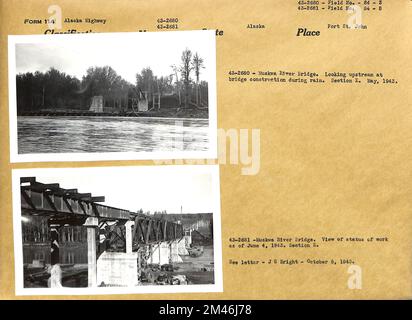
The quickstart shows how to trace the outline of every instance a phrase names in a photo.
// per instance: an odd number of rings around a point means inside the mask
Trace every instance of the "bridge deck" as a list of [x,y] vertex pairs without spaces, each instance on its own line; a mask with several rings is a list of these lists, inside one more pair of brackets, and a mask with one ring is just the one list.
[[105,201],[105,197],[101,196],[92,196],[91,193],[79,193],[77,189],[67,189],[61,188],[59,184],[55,183],[51,184],[46,184],[38,182],[35,177],[22,177],[20,182],[21,190],[21,209],[23,215],[28,215],[47,216],[54,223],[59,223],[62,225],[82,225],[88,217],[97,217],[100,223],[115,222],[119,225],[123,225],[127,221],[134,221],[135,225],[133,229],[133,242],[137,244],[142,243],[147,244],[162,241],[169,241],[183,237],[183,227],[180,223],[171,222],[166,219],[133,212],[118,208],[107,206],[100,203]]

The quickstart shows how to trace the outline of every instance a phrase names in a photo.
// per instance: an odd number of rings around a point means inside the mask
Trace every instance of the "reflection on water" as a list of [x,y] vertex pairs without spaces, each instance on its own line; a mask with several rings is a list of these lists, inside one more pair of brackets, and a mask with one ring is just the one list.
[[[60,253],[60,260],[59,260],[61,264],[87,264],[88,260],[87,253],[87,244],[78,244],[74,245],[60,246],[59,255]],[[41,261],[45,264],[50,264],[50,244],[23,244],[23,264],[32,264],[34,260]]]
[[129,117],[31,117],[18,117],[18,154],[36,153],[109,152],[139,152],[162,151],[208,151],[208,119],[184,119]]
[[[40,287],[47,288],[50,284],[50,268],[51,248],[50,243],[25,243],[23,246],[23,260],[24,266],[23,270],[24,278],[24,287],[27,288]],[[87,262],[88,264],[87,248],[87,244],[75,243],[70,244],[60,244],[59,257],[59,264],[61,265],[62,275],[62,285],[65,287],[87,287],[88,283]]]

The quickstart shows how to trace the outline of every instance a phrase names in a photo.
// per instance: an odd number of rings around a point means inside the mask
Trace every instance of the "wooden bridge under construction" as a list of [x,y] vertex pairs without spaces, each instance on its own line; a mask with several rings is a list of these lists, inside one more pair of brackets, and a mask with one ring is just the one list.
[[[190,241],[191,230],[187,230],[179,221],[172,221],[163,217],[147,215],[109,206],[102,204],[105,200],[105,196],[95,196],[90,193],[79,193],[77,189],[63,189],[58,183],[46,184],[37,181],[35,177],[22,177],[20,181],[21,195],[21,216],[40,216],[46,218],[49,227],[51,274],[51,287],[60,285],[61,274],[52,270],[60,265],[59,242],[59,234],[63,227],[81,226],[87,229],[88,286],[95,287],[102,283],[109,284],[114,281],[116,285],[138,285],[138,265],[142,259],[154,263],[163,264],[172,262],[178,259],[178,255],[183,252]],[[120,272],[122,279],[113,280],[113,278],[119,277]],[[113,269],[114,264],[118,265]]]

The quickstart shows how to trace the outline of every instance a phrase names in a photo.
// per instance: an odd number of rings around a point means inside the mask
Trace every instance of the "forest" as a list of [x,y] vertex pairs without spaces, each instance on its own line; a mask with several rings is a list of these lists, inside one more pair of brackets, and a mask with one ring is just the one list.
[[136,73],[135,83],[131,83],[123,79],[111,66],[97,66],[89,67],[81,80],[52,67],[47,72],[33,72],[21,73],[16,76],[17,109],[18,113],[43,110],[89,110],[93,96],[103,96],[105,106],[109,106],[114,110],[125,110],[130,109],[134,99],[141,99],[143,92],[150,101],[155,93],[158,97],[173,97],[177,107],[186,108],[203,106],[207,107],[207,97],[208,83],[200,80],[200,75],[204,66],[204,59],[186,48],[182,53],[179,63],[170,66],[170,74],[166,76],[155,75],[149,66]]

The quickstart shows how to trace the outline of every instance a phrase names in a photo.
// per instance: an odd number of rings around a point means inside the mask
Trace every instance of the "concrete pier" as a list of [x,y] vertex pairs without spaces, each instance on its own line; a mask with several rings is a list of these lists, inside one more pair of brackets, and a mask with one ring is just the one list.
[[48,281],[48,287],[51,288],[61,288],[62,286],[62,272],[61,268],[59,264],[56,264],[50,267],[50,275],[51,275]]
[[61,280],[62,282],[62,271],[60,265],[60,260],[59,255],[60,257],[59,233],[60,227],[57,225],[50,225],[51,255],[50,277],[48,281],[48,287],[53,288],[58,288],[62,287]]
[[145,248],[147,248],[147,252],[146,253],[149,257],[148,263],[152,264],[154,263],[153,260],[153,253],[155,246],[156,245],[150,245]]
[[98,226],[98,218],[94,217],[88,217],[84,225],[87,229],[87,240],[88,262],[88,287],[97,287],[97,272],[96,249],[96,229]]
[[132,253],[133,249],[133,240],[132,236],[133,236],[132,232],[132,228],[134,225],[134,221],[127,221],[125,224],[126,233],[125,237],[126,243],[126,253]]
[[186,247],[190,247],[192,243],[192,230],[188,230],[186,231],[185,232],[184,238],[185,244]]
[[166,242],[162,242],[156,246],[154,246],[154,249],[152,254],[153,260],[152,264],[161,264],[159,265],[167,264],[169,263],[170,253],[170,247],[168,243]]
[[177,242],[178,251],[178,254],[181,256],[185,256],[189,255],[189,253],[187,249],[186,250],[187,244],[185,243],[187,243],[185,238],[181,239]]
[[138,256],[137,252],[130,253],[114,252],[106,252],[102,253],[97,262],[97,282],[99,286],[113,286],[117,287],[134,286],[138,286],[138,265],[137,267]]
[[183,261],[179,254],[179,241],[177,240],[170,242],[170,257],[169,259],[171,263],[179,263],[183,262]]

